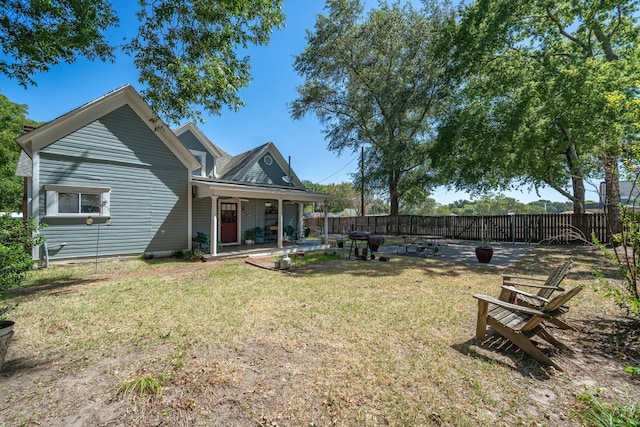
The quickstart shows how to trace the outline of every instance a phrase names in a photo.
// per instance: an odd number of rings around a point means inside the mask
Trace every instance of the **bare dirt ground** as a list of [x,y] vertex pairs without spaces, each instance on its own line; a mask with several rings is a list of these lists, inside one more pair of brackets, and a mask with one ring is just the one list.
[[[151,426],[174,425],[265,426],[288,425],[342,425],[336,417],[339,402],[319,393],[306,381],[299,381],[310,371],[316,355],[330,351],[311,340],[305,348],[288,348],[287,343],[257,342],[245,343],[237,348],[213,349],[204,348],[195,341],[186,343],[179,356],[188,365],[188,369],[176,369],[168,373],[172,378],[169,385],[164,387],[162,398],[115,395],[121,373],[140,360],[153,360],[154,354],[164,354],[176,350],[156,348],[143,353],[133,348],[120,349],[115,356],[90,365],[68,370],[60,355],[34,360],[26,354],[15,354],[10,346],[8,357],[0,372],[0,388],[3,398],[0,404],[0,426],[121,426],[140,425]],[[533,364],[528,372],[515,362],[523,357],[518,350],[506,348],[504,341],[492,337],[482,344],[470,339],[466,342],[454,344],[453,349],[469,357],[485,358],[518,371],[513,377],[512,395],[502,396],[506,400],[527,400],[525,417],[531,420],[523,425],[572,426],[578,424],[566,414],[580,405],[574,391],[582,386],[591,393],[622,400],[627,396],[632,401],[640,395],[640,381],[623,372],[626,365],[640,366],[639,333],[638,323],[621,316],[604,318],[588,317],[573,323],[581,333],[564,335],[563,339],[575,352],[569,355],[554,354],[566,368],[565,375]],[[434,412],[428,415],[432,425],[450,425]],[[509,425],[496,414],[495,425]],[[274,416],[274,408],[279,408],[286,417]],[[524,271],[532,265],[525,260],[520,266]],[[527,396],[520,396],[520,390],[529,390]],[[154,370],[153,361],[148,368],[149,373]],[[16,340],[26,339],[17,335]]]

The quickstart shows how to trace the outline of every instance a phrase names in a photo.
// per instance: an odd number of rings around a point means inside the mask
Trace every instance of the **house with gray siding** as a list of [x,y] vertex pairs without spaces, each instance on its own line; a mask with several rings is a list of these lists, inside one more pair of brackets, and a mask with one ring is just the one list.
[[191,248],[193,237],[203,233],[214,243],[207,248],[211,255],[216,255],[221,248],[243,244],[243,230],[261,228],[280,248],[287,237],[283,232],[290,226],[301,234],[304,203],[325,201],[328,196],[307,191],[273,143],[268,143],[234,157],[214,144],[191,122],[173,131],[153,114],[151,109],[133,87],[126,85],[20,136],[16,141],[23,149],[16,174],[25,178],[24,215],[45,226],[41,231],[47,244],[34,250],[33,259],[50,261],[103,256],[126,256],[144,254],[163,256]]

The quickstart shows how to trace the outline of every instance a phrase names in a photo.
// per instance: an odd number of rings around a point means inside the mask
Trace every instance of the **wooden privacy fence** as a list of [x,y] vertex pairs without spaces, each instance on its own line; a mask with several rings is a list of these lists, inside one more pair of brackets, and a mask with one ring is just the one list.
[[[602,243],[607,243],[606,216],[602,214],[543,214],[537,215],[471,216],[415,216],[411,215],[389,216],[342,217],[328,218],[328,233],[348,235],[351,230],[366,231],[376,234],[391,235],[437,235],[460,240],[481,240],[486,238],[499,242],[550,243],[566,243],[584,240],[591,241],[592,232]],[[324,218],[306,218],[304,226],[319,230],[324,227]]]

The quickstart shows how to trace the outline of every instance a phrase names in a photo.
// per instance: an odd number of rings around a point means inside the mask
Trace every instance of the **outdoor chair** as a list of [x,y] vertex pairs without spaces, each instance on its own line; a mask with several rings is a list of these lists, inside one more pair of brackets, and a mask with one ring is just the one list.
[[[554,291],[561,292],[565,290],[559,285],[568,274],[572,268],[573,262],[570,260],[553,270],[547,279],[541,279],[529,277],[509,275],[503,275],[503,281],[501,293],[499,299],[503,301],[525,306],[540,310],[549,300]],[[550,322],[563,329],[575,329],[555,316]],[[521,287],[538,289],[538,293],[534,293],[522,290]],[[564,311],[569,311],[565,306]]]
[[289,225],[285,226],[285,233],[289,238],[289,239],[294,241],[298,239],[297,234],[293,226]]
[[264,239],[265,239],[263,230],[261,227],[257,226],[255,228],[255,243],[264,243]]
[[538,337],[563,350],[568,350],[567,346],[554,337],[545,327],[543,322],[563,314],[562,308],[572,298],[583,289],[582,285],[564,293],[560,294],[542,306],[539,310],[524,306],[510,303],[488,296],[479,294],[473,295],[478,301],[478,309],[476,331],[476,337],[480,342],[485,338],[487,324],[536,360],[543,364],[553,366],[559,370],[563,369],[553,361],[538,348],[531,338]]

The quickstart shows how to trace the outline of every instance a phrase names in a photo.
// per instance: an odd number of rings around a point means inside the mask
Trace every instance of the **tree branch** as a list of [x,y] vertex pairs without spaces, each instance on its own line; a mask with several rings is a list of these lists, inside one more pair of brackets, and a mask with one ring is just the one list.
[[580,46],[584,49],[588,51],[588,47],[583,44],[579,39],[573,36],[566,31],[562,25],[559,19],[554,16],[549,8],[546,8],[547,17],[553,21],[558,29],[559,33],[566,38],[572,42]]

